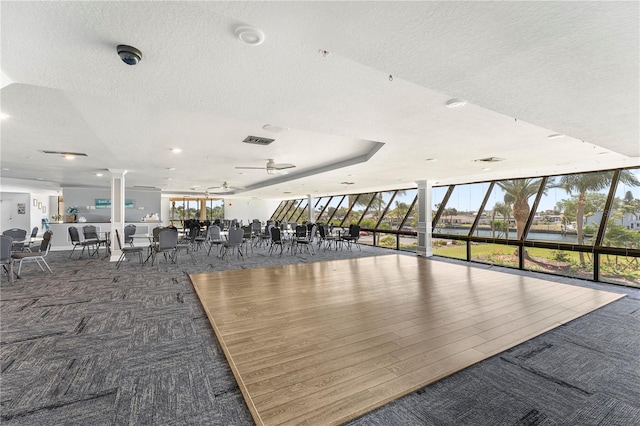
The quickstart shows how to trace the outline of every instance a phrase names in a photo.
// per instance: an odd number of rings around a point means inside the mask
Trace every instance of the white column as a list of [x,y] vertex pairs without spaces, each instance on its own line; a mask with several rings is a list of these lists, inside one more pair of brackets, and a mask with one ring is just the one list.
[[313,198],[313,196],[309,194],[308,195],[308,207],[307,205],[309,212],[309,222],[311,223],[315,223],[315,210],[313,207],[313,202],[312,204]]
[[118,246],[115,231],[117,229],[121,239],[122,244],[123,243],[125,220],[125,175],[128,170],[110,169],[111,177],[111,256],[110,261],[114,262],[118,260],[121,254],[121,251]]
[[430,257],[433,255],[432,250],[432,223],[431,219],[432,215],[432,204],[431,199],[432,183],[425,180],[415,182],[418,184],[418,198],[417,202],[418,210],[418,246],[416,252],[418,256],[426,257]]

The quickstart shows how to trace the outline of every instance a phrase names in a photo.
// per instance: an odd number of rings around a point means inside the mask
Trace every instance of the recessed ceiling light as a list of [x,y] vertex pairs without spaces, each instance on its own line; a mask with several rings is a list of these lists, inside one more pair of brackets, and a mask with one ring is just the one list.
[[490,168],[486,167],[481,169],[484,171],[488,171],[492,169]]
[[168,177],[166,178],[165,179],[165,180],[169,180],[169,181],[173,179],[169,177]]
[[180,148],[172,148],[171,150],[172,152],[178,154],[176,153],[181,153],[182,151],[182,149]]
[[9,171],[11,169],[7,168],[4,168],[1,170],[5,171]]
[[429,162],[433,162],[438,160],[435,158],[428,158],[426,159],[425,160],[425,161]]
[[547,138],[551,139],[555,139],[564,137],[564,135],[562,134],[552,134],[547,136],[549,137]]
[[286,194],[290,194],[293,192],[289,191],[285,191],[282,193]]
[[165,169],[168,169],[166,170],[173,171],[177,169],[174,167],[169,167]]
[[503,158],[495,157],[485,157],[487,158],[477,159],[473,161],[478,162],[491,163],[504,161],[504,159]]
[[38,177],[37,179],[38,181],[42,181],[45,179],[41,177]]
[[65,154],[64,157],[67,160],[72,160],[76,158],[75,155],[69,154]]
[[8,114],[4,113],[1,113],[0,111],[0,118],[1,120],[8,119],[10,116]]
[[353,185],[354,183],[355,182],[342,181],[344,182],[340,182],[340,184],[349,185]]
[[97,178],[98,177],[102,177],[104,175],[101,173],[96,173]]
[[264,33],[260,30],[254,27],[246,25],[243,25],[236,28],[234,32],[235,37],[241,42],[248,45],[255,46],[259,45],[265,41],[265,37]]
[[456,99],[451,99],[446,102],[446,107],[449,108],[457,108],[465,106],[467,102],[466,100]]

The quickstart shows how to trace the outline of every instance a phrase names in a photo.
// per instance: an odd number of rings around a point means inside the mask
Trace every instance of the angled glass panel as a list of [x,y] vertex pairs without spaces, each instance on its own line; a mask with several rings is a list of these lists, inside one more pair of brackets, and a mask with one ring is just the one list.
[[285,218],[292,214],[292,210],[295,204],[299,202],[299,200],[287,200],[285,205],[277,219],[279,221],[285,220]]
[[[392,202],[382,220],[380,228],[384,224],[389,227],[383,229],[399,230],[403,220],[408,213],[412,203],[417,193],[417,189],[409,189],[407,190],[398,190]],[[405,226],[409,227],[412,225],[405,225]],[[417,226],[413,228],[417,228]]]
[[297,206],[297,212],[293,217],[292,221],[294,221],[298,223],[303,223],[304,221],[308,221],[308,216],[309,218],[307,206],[308,206],[308,199],[303,199],[301,203]]
[[[411,207],[411,203],[413,203],[413,199],[408,205],[412,208],[407,212],[406,219],[400,230],[405,231],[417,232],[418,226],[418,204],[417,202]],[[414,198],[417,196],[417,189],[408,191],[407,198],[400,203],[405,203],[412,194]]]
[[[608,193],[612,183],[613,171],[605,171],[549,177],[535,216],[533,224],[525,240],[559,242],[593,246],[597,235]],[[584,254],[579,253],[580,259],[584,260]]]
[[384,217],[382,217],[388,205],[396,191],[385,191],[377,194],[373,202],[367,212],[368,217],[369,216],[377,222],[380,221],[376,229],[385,230],[391,230],[391,222]]
[[271,216],[271,220],[278,220],[279,215],[281,214],[282,210],[286,205],[287,202],[282,200],[274,212]]
[[304,200],[299,199],[295,200],[292,206],[289,211],[285,214],[285,218],[289,223],[294,222],[295,222],[295,219],[300,213],[297,208],[302,202]]
[[318,222],[320,221],[320,215],[326,205],[329,201],[331,197],[326,196],[319,199],[318,199],[315,205],[314,209],[314,213],[315,221]]
[[584,279],[593,279],[593,253],[581,253],[573,251],[548,249],[532,247],[526,247],[527,254],[524,260],[524,269],[534,271],[552,273],[552,274],[572,277]]
[[632,256],[620,256],[604,254],[600,255],[600,281],[640,288],[640,258]]
[[479,222],[474,235],[509,240],[519,240],[523,232],[531,211],[531,206],[540,187],[542,179],[536,178],[534,179],[514,179],[497,181],[493,188]]
[[432,212],[431,221],[432,221],[441,205],[445,195],[450,187],[448,186],[444,186],[440,187],[432,187],[432,198],[431,196],[432,203]]
[[[640,249],[640,167],[635,169],[621,170],[620,176],[612,204],[602,245],[605,246],[638,249]],[[594,214],[595,217],[601,216],[603,212],[599,211]],[[640,272],[640,265],[636,265],[635,272]],[[631,266],[625,266],[626,270]],[[625,265],[631,265],[626,262]]]
[[480,207],[488,189],[490,184],[486,182],[461,185],[456,185],[452,194],[433,232],[437,233],[461,235],[468,235]]
[[[349,204],[349,195],[344,197],[334,197],[334,200],[332,200],[331,205],[327,208],[329,214],[327,218],[330,218],[330,224],[334,226],[340,226],[348,211]],[[335,207],[333,206],[334,202],[336,203]]]
[[369,203],[376,194],[377,193],[370,193],[368,194],[357,194],[349,196],[349,205],[353,205],[349,214],[345,217],[343,226],[347,226],[351,224],[356,224],[360,221],[360,226],[370,228],[369,221],[365,225],[361,219]]

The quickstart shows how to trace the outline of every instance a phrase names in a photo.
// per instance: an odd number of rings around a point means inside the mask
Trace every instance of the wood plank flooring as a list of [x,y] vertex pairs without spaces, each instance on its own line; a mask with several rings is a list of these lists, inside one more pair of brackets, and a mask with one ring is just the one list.
[[190,275],[192,282],[221,344],[256,424],[338,424],[353,418],[618,299],[624,295],[403,255],[382,256]]

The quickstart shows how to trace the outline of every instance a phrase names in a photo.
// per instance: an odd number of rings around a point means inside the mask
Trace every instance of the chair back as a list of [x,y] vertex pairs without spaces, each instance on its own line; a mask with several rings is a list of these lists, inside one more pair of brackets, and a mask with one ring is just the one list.
[[240,228],[243,232],[243,237],[247,239],[250,239],[252,235],[252,229],[250,225],[248,225]]
[[168,228],[159,227],[157,227],[152,230],[153,242],[158,242],[159,240],[159,235],[162,230]]
[[307,230],[306,226],[298,225],[295,229],[296,238],[306,238]]
[[136,225],[131,224],[124,227],[124,240],[125,244],[130,244],[134,241],[132,236],[136,233]]
[[[120,238],[118,229],[115,229],[115,231],[118,247],[119,250],[122,250],[122,246]],[[125,229],[125,236],[126,234],[126,227]]]
[[261,230],[261,224],[259,221],[255,221],[255,219],[251,224],[251,230],[254,235],[260,234]]
[[98,238],[97,230],[95,226],[91,225],[84,225],[83,228],[84,239],[87,240],[97,240]]
[[12,248],[13,238],[7,235],[0,235],[0,263],[4,264],[8,264],[12,262],[11,254]]
[[196,238],[199,234],[200,230],[200,224],[196,222],[197,223],[192,223],[192,225],[189,231],[189,242],[194,243]]
[[51,244],[51,239],[53,232],[49,230],[44,233],[42,242],[41,242],[39,250],[39,253],[44,255],[48,254]]
[[290,229],[295,232],[296,232],[298,224],[295,222],[291,222],[290,225]]
[[328,233],[328,229],[327,225],[320,225],[318,229],[319,233],[321,239],[325,239]]
[[70,238],[73,243],[80,243],[80,240],[78,231],[76,227],[74,226],[70,226],[68,229],[68,231]]
[[37,234],[39,229],[38,227],[34,227],[32,230],[31,235],[29,235],[33,238],[37,237]]
[[236,229],[231,229],[227,232],[229,232],[228,239],[228,245],[238,245],[243,243],[244,236],[245,232],[242,228],[234,228]]
[[316,235],[317,226],[314,224],[311,228],[311,229],[308,239],[309,237],[309,242],[312,243],[314,242]]
[[360,234],[360,229],[361,229],[359,225],[355,225],[351,224],[349,228],[349,236],[354,238],[358,238]]
[[10,237],[14,240],[23,240],[26,238],[27,232],[26,230],[17,228],[13,228],[8,230],[3,231],[3,235],[9,236]]
[[163,228],[158,235],[159,240],[158,243],[158,249],[159,251],[175,249],[177,246],[178,239],[178,235],[177,230],[168,228]]
[[209,228],[210,236],[210,240],[220,240],[221,238],[221,228],[217,225],[213,225]]
[[272,243],[280,243],[281,241],[281,234],[280,229],[274,226],[270,228],[270,234]]

